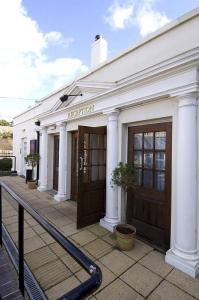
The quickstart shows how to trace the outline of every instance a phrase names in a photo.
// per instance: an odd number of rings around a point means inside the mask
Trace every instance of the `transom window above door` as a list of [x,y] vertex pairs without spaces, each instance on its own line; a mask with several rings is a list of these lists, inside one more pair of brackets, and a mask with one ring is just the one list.
[[166,155],[166,131],[144,131],[142,132],[137,132],[132,135],[133,139],[131,145],[133,148],[130,152],[132,156],[131,159],[135,172],[136,185],[143,187],[160,191],[164,191],[165,187]]

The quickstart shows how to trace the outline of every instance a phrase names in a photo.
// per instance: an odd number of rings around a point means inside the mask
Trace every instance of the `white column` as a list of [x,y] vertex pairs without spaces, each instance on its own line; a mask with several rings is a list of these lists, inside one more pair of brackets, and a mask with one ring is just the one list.
[[55,196],[54,199],[58,201],[63,201],[67,199],[66,194],[66,155],[67,151],[66,144],[66,125],[65,123],[61,123],[60,125],[59,123],[60,128],[59,145],[59,165],[58,184],[58,192]]
[[47,127],[42,127],[40,133],[41,131],[40,148],[40,168],[39,185],[38,190],[40,191],[44,191],[48,190],[47,183],[47,164],[48,144],[47,139],[48,141]]
[[118,117],[119,111],[115,110],[108,113],[107,134],[107,150],[106,173],[106,216],[102,219],[100,221],[101,226],[111,231],[113,231],[114,226],[118,224],[119,223],[118,212],[118,189],[116,186],[114,187],[111,186],[112,173],[115,168],[118,164]]
[[198,221],[197,220],[197,176],[197,99],[195,93],[191,94],[187,94],[179,97],[178,114],[178,129],[177,152],[177,171],[176,192],[175,215],[175,237],[174,246],[166,253],[166,261],[177,268],[195,278],[199,272],[199,254],[197,242]]

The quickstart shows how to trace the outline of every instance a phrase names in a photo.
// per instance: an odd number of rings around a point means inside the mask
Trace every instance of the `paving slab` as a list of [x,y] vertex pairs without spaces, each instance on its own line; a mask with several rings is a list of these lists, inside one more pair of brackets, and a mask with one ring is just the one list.
[[110,233],[112,234],[108,233],[110,234],[103,236],[102,239],[107,242],[114,247],[116,247],[116,238],[114,233]]
[[109,232],[109,231],[102,227],[98,224],[97,224],[87,227],[88,230],[99,237],[102,237],[110,233]]
[[72,273],[75,273],[81,270],[82,268],[80,264],[74,259],[72,258],[70,254],[66,253],[65,255],[60,258],[65,265],[70,269]]
[[165,255],[157,251],[152,251],[141,259],[139,262],[141,264],[155,273],[163,277],[167,276],[169,272],[173,269],[173,267],[165,262]]
[[197,278],[195,279],[182,272],[178,270],[174,269],[166,278],[168,281],[174,284],[178,287],[185,291],[194,297],[196,297],[198,300],[199,298],[199,278]]
[[132,266],[134,263],[135,265],[135,260],[132,259],[127,256],[120,251],[116,249],[104,256],[100,259],[100,262],[112,271],[115,275],[119,276]]
[[34,270],[46,264],[55,260],[57,260],[57,257],[48,246],[46,246],[36,250],[35,251],[25,255],[25,259],[28,265],[31,269],[32,270]]
[[37,224],[37,225],[32,227],[32,228],[37,234],[41,235],[42,233],[46,233],[46,231],[41,225]]
[[148,298],[148,300],[187,300],[193,300],[196,298],[194,298],[180,289],[170,283],[165,280],[152,292],[152,293]]
[[98,238],[97,237],[97,236],[87,230],[84,230],[80,232],[75,234],[70,237],[72,240],[76,242],[76,244],[82,246],[89,243],[90,242]]
[[65,255],[66,253],[66,252],[63,247],[62,247],[57,243],[52,243],[54,244],[50,244],[49,246],[52,251],[59,257],[61,257]]
[[74,288],[80,284],[80,281],[74,276],[72,276],[67,279],[61,282],[50,289],[49,288],[46,292],[47,297],[48,295],[49,300],[54,300],[62,296],[67,292]]
[[[24,231],[24,240],[31,238],[34,236],[36,236],[36,233],[30,228],[25,228]],[[13,237],[14,242],[17,241],[18,241],[18,231],[16,232],[11,233],[12,239]]]
[[153,273],[138,263],[135,264],[135,265],[131,267],[128,271],[123,274],[120,278],[139,293],[145,297],[147,297],[159,284],[162,280],[163,279],[159,276]]
[[80,230],[76,228],[76,223],[74,222],[70,224],[64,226],[60,229],[63,234],[67,237],[68,236],[70,236],[78,232],[80,232]]
[[42,266],[34,271],[33,272],[36,277],[38,281],[41,285],[44,290],[46,290],[59,283],[66,279],[72,275],[69,269],[59,260],[56,260]]
[[102,300],[108,299],[109,300],[139,300],[144,299],[142,296],[137,293],[126,284],[122,281],[119,279],[117,279],[107,287],[97,294],[95,296],[97,299]]
[[90,253],[91,255],[97,259],[98,259],[112,251],[112,246],[104,241],[100,239],[97,239],[84,246],[84,249]]
[[136,239],[135,242],[134,246],[131,250],[127,251],[123,251],[123,253],[124,253],[130,257],[137,261],[141,259],[143,257],[148,253],[152,251],[153,249],[152,247],[146,244],[141,241]]
[[46,232],[42,234],[41,233],[40,237],[47,245],[51,244],[55,242],[55,240],[52,236],[51,238],[51,235]]
[[38,236],[34,236],[30,238],[25,240],[24,243],[24,253],[26,254],[33,251],[38,249],[44,246],[45,246],[45,244],[43,240]]
[[117,278],[118,277],[114,274],[106,267],[99,261],[94,262],[99,266],[102,272],[102,282],[100,286],[96,292],[93,294],[96,294],[107,286]]
[[34,226],[38,225],[38,223],[35,219],[31,217],[32,218],[28,218],[26,221],[30,226]]

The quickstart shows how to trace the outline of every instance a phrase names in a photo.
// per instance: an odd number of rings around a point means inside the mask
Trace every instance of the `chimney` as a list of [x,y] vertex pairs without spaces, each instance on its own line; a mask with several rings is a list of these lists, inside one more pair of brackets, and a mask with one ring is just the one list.
[[91,66],[92,68],[95,67],[106,60],[107,58],[107,41],[100,36],[101,35],[96,35],[95,38],[95,40],[91,46]]

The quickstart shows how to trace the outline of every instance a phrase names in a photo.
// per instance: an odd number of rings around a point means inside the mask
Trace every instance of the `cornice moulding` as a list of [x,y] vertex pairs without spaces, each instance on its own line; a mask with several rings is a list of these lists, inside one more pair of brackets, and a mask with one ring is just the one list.
[[[34,117],[41,118],[45,118],[53,114],[57,114],[62,111],[66,111],[77,108],[83,105],[90,103],[96,103],[102,100],[106,97],[110,97],[115,95],[119,95],[140,86],[143,86],[150,83],[156,82],[156,81],[167,77],[171,77],[180,72],[184,72],[190,69],[194,69],[197,75],[198,70],[199,52],[199,47],[194,49],[163,62],[159,64],[146,69],[145,70],[133,75],[130,77],[120,80],[117,84],[113,83],[100,83],[85,81],[74,82],[69,88],[73,89],[79,86],[93,85],[98,85],[98,89],[100,84],[110,88],[107,91],[107,88],[104,92],[90,97],[72,105],[69,104],[67,107],[62,108],[52,112],[52,108],[46,112],[40,114]],[[198,82],[192,83],[192,87],[181,87],[173,91],[165,91],[166,94],[170,94],[172,98],[177,93],[179,93],[181,89],[186,89],[198,91]],[[67,93],[71,90],[68,88]],[[53,108],[55,109],[55,105]]]

